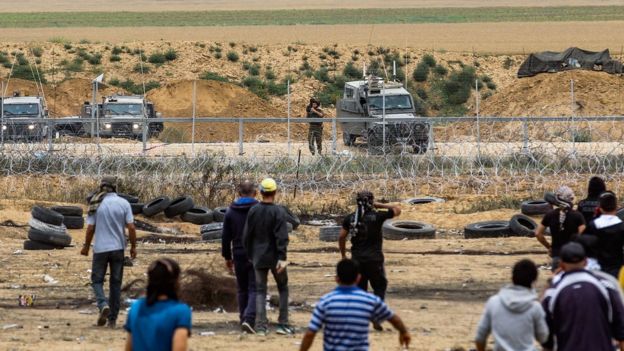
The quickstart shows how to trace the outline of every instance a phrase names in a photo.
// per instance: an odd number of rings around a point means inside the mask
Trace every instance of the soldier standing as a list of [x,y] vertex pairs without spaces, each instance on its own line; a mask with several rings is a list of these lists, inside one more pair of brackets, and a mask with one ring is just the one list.
[[[318,149],[318,154],[320,155],[322,151],[322,144],[323,124],[320,122],[310,122],[308,137],[309,149],[312,155],[316,155],[315,154]],[[320,107],[320,102],[314,98],[310,98],[310,103],[306,109],[308,118],[323,118],[324,114]]]

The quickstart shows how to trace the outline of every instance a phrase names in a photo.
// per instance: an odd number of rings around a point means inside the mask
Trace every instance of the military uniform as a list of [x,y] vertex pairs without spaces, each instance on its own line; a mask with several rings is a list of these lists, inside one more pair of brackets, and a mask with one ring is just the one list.
[[[309,149],[313,156],[317,150],[320,155],[322,151],[322,146],[323,124],[320,122],[310,122],[309,131],[308,135]],[[310,118],[321,118],[323,117],[309,107],[307,117]],[[320,107],[316,109],[320,111]]]

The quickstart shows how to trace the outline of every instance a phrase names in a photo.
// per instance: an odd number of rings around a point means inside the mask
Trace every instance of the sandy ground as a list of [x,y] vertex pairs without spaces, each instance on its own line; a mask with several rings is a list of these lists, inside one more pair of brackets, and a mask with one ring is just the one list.
[[[516,210],[504,209],[472,214],[455,214],[456,206],[479,199],[472,197],[443,203],[412,206],[402,205],[405,211],[401,218],[426,221],[438,227],[437,240],[385,241],[386,267],[389,278],[388,303],[405,321],[414,337],[413,350],[442,350],[457,346],[469,348],[483,304],[487,297],[508,281],[510,268],[519,258],[530,258],[543,266],[549,261],[534,238],[508,238],[463,240],[460,232],[464,225],[481,220],[508,219]],[[20,251],[27,229],[0,227],[0,248],[2,267],[0,275],[0,326],[19,324],[21,329],[0,329],[0,348],[10,350],[37,350],[44,348],[51,350],[116,350],[122,348],[124,335],[122,330],[99,329],[93,326],[96,317],[89,282],[90,259],[78,255],[78,249],[83,241],[83,232],[79,230],[70,231],[76,247],[58,251]],[[338,258],[335,244],[318,241],[318,227],[305,225],[291,235],[289,279],[292,301],[313,304],[319,297],[333,288],[333,266]],[[193,317],[194,334],[190,342],[191,350],[228,350],[250,348],[255,350],[296,349],[302,335],[300,330],[292,339],[272,334],[265,338],[239,335],[236,325],[237,315],[231,311],[220,313],[195,310]],[[218,244],[191,243],[187,244],[140,244],[135,266],[126,270],[125,282],[142,277],[149,261],[163,255],[175,258],[184,267],[208,268],[222,265]],[[27,222],[32,200],[0,200],[0,221],[11,219],[19,223]],[[399,350],[394,331],[371,334],[371,350]],[[310,319],[310,311],[291,307],[291,320],[302,331]],[[197,226],[178,224],[158,217],[150,221],[164,226],[177,227],[186,235],[197,235]],[[37,294],[37,305],[33,308],[16,307],[18,294]],[[59,283],[49,284],[43,281],[43,274],[51,275]],[[541,272],[541,286],[549,274],[544,266]],[[276,310],[269,313],[270,320],[276,320]],[[321,350],[320,336],[313,350]],[[215,332],[214,336],[202,336],[202,332]],[[127,315],[122,312],[120,323]]]

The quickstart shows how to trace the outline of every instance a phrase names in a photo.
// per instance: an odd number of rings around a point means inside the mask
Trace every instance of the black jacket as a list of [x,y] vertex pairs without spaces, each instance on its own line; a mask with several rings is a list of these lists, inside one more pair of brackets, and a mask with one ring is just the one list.
[[250,209],[258,203],[257,200],[249,198],[241,198],[232,203],[226,212],[223,225],[222,248],[222,256],[228,260],[233,260],[233,255],[245,255],[243,243],[243,233],[247,215]]
[[279,205],[264,203],[261,203],[251,208],[248,214],[243,235],[243,245],[248,256],[256,269],[267,269],[274,268],[277,264],[278,260],[287,260],[287,247],[289,242],[285,210]]

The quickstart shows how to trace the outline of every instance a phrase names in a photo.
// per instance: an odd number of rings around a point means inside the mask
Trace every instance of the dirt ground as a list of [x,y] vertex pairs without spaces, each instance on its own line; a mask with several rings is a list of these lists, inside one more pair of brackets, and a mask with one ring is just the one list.
[[[458,346],[469,348],[485,299],[509,280],[510,268],[519,258],[531,258],[541,266],[541,286],[549,274],[545,267],[549,260],[534,238],[462,239],[461,230],[468,223],[483,220],[507,219],[517,211],[511,208],[471,214],[455,214],[458,205],[479,199],[459,198],[442,204],[402,205],[405,211],[401,218],[424,221],[437,225],[438,231],[436,240],[399,241],[385,241],[386,267],[389,279],[388,303],[405,321],[413,336],[413,350],[443,350]],[[78,250],[83,240],[83,230],[70,230],[76,247],[58,251],[22,251],[21,246],[28,228],[0,227],[0,248],[2,268],[0,275],[0,348],[8,350],[37,350],[44,348],[51,350],[117,350],[123,346],[124,332],[120,329],[114,330],[93,327],[96,316],[89,281],[90,258],[79,256]],[[339,257],[335,244],[318,241],[318,226],[304,225],[291,234],[289,280],[292,301],[312,305],[319,297],[333,288],[334,265]],[[218,350],[252,348],[256,350],[296,349],[310,317],[310,308],[291,307],[291,320],[300,331],[292,338],[272,334],[265,338],[240,335],[236,325],[237,315],[232,310],[225,313],[195,310],[193,316],[193,336],[190,342],[191,350]],[[143,277],[148,263],[159,256],[169,256],[179,261],[184,269],[222,267],[218,244],[200,243],[174,244],[152,243],[139,245],[138,256],[134,266],[125,271],[125,282]],[[0,222],[10,219],[24,225],[30,216],[29,211],[34,202],[26,200],[0,200]],[[399,350],[395,332],[387,330],[380,333],[371,333],[371,350]],[[184,225],[158,217],[149,221],[158,225],[178,229],[183,235],[198,236],[198,228],[193,225]],[[21,294],[37,294],[37,300],[34,308],[17,307],[17,297]],[[46,273],[59,282],[52,284],[42,281]],[[313,350],[321,350],[320,334]],[[277,311],[270,311],[269,318],[275,322]],[[126,313],[121,312],[120,322],[125,321]],[[8,328],[12,324],[19,324],[19,329]],[[270,292],[275,295],[275,288],[271,285]]]

